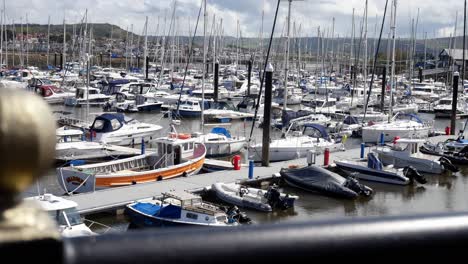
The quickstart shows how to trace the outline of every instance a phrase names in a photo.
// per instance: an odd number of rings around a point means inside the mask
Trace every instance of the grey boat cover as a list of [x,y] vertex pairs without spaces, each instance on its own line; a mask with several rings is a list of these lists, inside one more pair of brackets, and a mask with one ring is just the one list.
[[307,167],[294,169],[283,169],[279,172],[286,182],[291,185],[308,191],[321,193],[325,195],[334,196],[345,198],[355,198],[361,195],[366,196],[370,196],[373,191],[368,187],[359,183],[355,178],[345,178],[337,174],[320,167],[312,165]]

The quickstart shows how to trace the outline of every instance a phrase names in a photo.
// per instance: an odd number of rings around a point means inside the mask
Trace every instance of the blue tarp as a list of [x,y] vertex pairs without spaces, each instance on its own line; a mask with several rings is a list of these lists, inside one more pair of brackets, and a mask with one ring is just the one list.
[[222,127],[216,127],[211,130],[211,133],[224,135],[228,138],[231,138],[231,135],[227,129]]
[[167,218],[177,219],[181,218],[181,207],[179,206],[171,205],[167,205],[161,209],[158,216],[160,217]]
[[148,203],[138,203],[134,205],[133,204],[132,208],[142,213],[149,215],[155,215],[159,212],[161,208],[159,205]]
[[374,153],[369,153],[368,156],[368,168],[378,170],[383,170],[383,166],[381,161],[376,157]]

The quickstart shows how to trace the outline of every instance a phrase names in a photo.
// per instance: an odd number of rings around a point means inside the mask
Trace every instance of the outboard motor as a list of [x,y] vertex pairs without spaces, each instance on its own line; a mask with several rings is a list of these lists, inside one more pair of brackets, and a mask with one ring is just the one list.
[[360,183],[359,182],[358,180],[352,177],[349,177],[345,183],[344,186],[359,194],[360,195],[362,195],[366,197],[370,197],[372,195],[373,191],[372,189]]
[[226,213],[228,217],[228,221],[231,222],[236,222],[240,224],[251,224],[252,222],[252,221],[249,217],[248,218],[244,212],[241,212],[237,206],[233,206],[228,209],[227,209]]
[[459,170],[459,168],[457,166],[453,165],[451,161],[447,158],[445,157],[441,157],[439,160],[444,169],[450,170],[450,171],[454,172],[458,172]]
[[265,196],[267,200],[269,205],[273,208],[278,208],[284,210],[285,210],[293,206],[294,199],[291,199],[288,194],[287,196],[283,197],[282,199],[281,194],[275,186],[270,186]]
[[408,166],[404,168],[403,171],[404,176],[410,179],[410,183],[413,184],[415,179],[418,183],[425,184],[427,183],[427,181],[415,168],[411,166]]

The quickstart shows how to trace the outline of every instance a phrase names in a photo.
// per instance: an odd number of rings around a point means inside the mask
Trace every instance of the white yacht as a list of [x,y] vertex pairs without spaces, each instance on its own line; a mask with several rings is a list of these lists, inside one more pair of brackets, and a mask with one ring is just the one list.
[[[283,161],[297,159],[305,156],[309,150],[314,150],[318,153],[322,153],[327,147],[331,152],[344,150],[344,145],[333,140],[330,137],[323,126],[316,124],[306,124],[303,131],[295,131],[290,134],[288,132],[283,138],[270,141],[270,161]],[[256,144],[249,147],[249,157],[257,162],[262,161],[262,144]]]
[[155,137],[158,131],[162,129],[162,127],[158,125],[146,123],[141,123],[138,121],[130,118],[119,113],[106,113],[96,117],[90,129],[91,137],[96,140],[105,143],[119,145],[130,145],[133,143],[139,144],[143,138],[145,142],[146,142]]
[[[384,134],[384,141],[386,142],[394,140],[394,138],[398,137],[403,138],[428,138],[429,132],[432,128],[433,124],[429,122],[425,122],[415,115],[406,115],[401,113],[397,113],[390,122],[385,122],[373,124],[362,128],[362,138],[363,142],[375,143],[379,143],[380,141],[381,134]],[[397,119],[402,116],[406,116],[410,119]]]
[[79,160],[81,162],[92,162],[119,157],[120,158],[133,156],[141,154],[139,150],[133,148],[111,145],[100,142],[95,142],[85,141],[85,135],[82,130],[74,129],[65,129],[65,127],[61,127],[56,130],[56,135],[57,139],[56,146],[56,163],[67,163]]
[[207,151],[206,158],[214,157],[218,157],[229,156],[240,152],[246,145],[246,137],[233,137],[228,130],[222,127],[214,127],[210,133],[204,134],[192,133],[192,136],[197,139],[198,142],[203,143],[206,147]]

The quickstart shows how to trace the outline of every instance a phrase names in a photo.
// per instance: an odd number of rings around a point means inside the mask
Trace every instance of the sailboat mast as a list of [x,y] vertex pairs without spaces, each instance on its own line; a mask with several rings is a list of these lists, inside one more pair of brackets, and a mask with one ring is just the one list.
[[364,27],[364,79],[364,97],[366,96],[367,84],[367,77],[368,73],[367,69],[368,53],[368,43],[367,39],[368,23],[367,19],[368,17],[368,0],[366,0],[365,4],[365,8]]
[[3,2],[4,17],[3,22],[4,20],[4,31],[5,47],[5,63],[8,68],[8,39],[7,24],[6,9],[6,5],[5,0]]
[[390,97],[389,118],[389,123],[393,115],[392,105],[393,101],[393,91],[395,83],[395,46],[396,42],[395,40],[396,26],[397,0],[393,0],[393,6],[392,4],[393,13],[392,22],[393,24],[391,28],[392,32],[392,50],[391,67],[390,88]]
[[26,33],[27,31],[26,35],[27,39],[26,40],[26,64],[28,67],[29,63],[29,27],[28,12],[26,15]]
[[[147,67],[148,53],[147,51],[148,47],[148,16],[146,16],[144,31],[145,36],[144,43],[143,59],[144,63],[144,71],[142,72],[146,73],[148,71]],[[147,77],[146,74],[145,77]]]
[[4,9],[1,10],[0,25],[0,64],[3,64],[3,47],[4,37],[3,39],[4,33],[4,23],[5,25],[4,16]]
[[465,76],[465,68],[466,64],[465,57],[466,36],[466,11],[467,1],[465,0],[464,3],[464,15],[463,32],[463,48],[462,46],[463,54],[462,71],[462,82],[461,80],[462,86],[464,86]]
[[129,29],[127,24],[126,30],[125,53],[125,68],[128,72],[129,67],[128,66],[128,61],[129,45]]
[[134,37],[133,28],[133,24],[131,24],[130,29],[130,43],[129,47],[130,53],[130,68],[134,67],[133,66],[133,43]]
[[352,14],[352,23],[351,36],[350,53],[349,61],[349,65],[350,81],[353,77],[352,74],[354,73],[352,72],[353,66],[353,57],[354,45],[355,27],[355,21],[354,16],[355,10],[353,7]]
[[47,42],[47,67],[49,66],[49,62],[50,50],[50,14],[48,17],[48,25]]
[[[111,25],[110,43],[109,52],[109,68],[112,68],[112,56],[113,40],[113,25]],[[139,68],[139,65],[136,66]]]
[[204,9],[203,38],[203,54],[202,81],[202,91],[201,112],[201,130],[203,134],[204,132],[204,113],[205,83],[205,77],[206,71],[205,73],[206,65],[206,57],[207,49],[206,51],[207,45],[206,33],[207,19],[207,9],[206,11],[207,0],[204,0]]
[[288,0],[288,11],[287,30],[286,47],[285,66],[285,74],[284,89],[284,93],[283,110],[286,110],[287,106],[288,90],[287,86],[288,84],[289,61],[290,47],[290,30],[291,14],[291,10],[292,0]]
[[65,78],[65,73],[66,57],[66,21],[64,16],[63,23],[63,56],[63,60],[62,69],[64,72],[64,80]]

